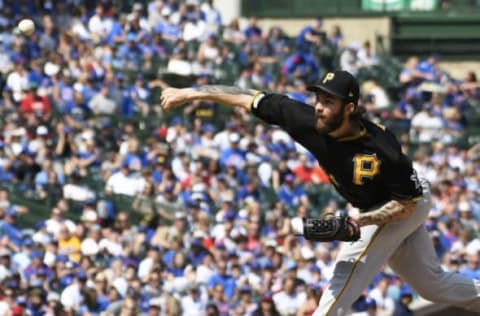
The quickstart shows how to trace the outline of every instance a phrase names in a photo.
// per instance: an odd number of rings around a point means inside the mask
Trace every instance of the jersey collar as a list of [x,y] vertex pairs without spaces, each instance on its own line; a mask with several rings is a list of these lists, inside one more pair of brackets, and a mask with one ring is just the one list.
[[343,137],[336,139],[337,141],[341,142],[345,142],[354,140],[358,139],[362,137],[366,134],[366,129],[363,123],[361,122],[360,121],[361,128],[360,132],[358,134],[350,136]]

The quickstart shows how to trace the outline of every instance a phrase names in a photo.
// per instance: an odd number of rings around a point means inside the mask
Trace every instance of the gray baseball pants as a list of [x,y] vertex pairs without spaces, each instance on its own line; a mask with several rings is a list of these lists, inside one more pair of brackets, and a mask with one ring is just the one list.
[[408,218],[380,226],[373,225],[361,227],[361,240],[352,243],[346,242],[342,243],[337,259],[333,277],[328,287],[324,292],[313,316],[337,316],[348,315],[351,305],[358,297],[363,289],[367,287],[375,275],[381,268],[385,262],[422,297],[433,302],[446,303],[480,313],[480,280],[473,280],[456,273],[444,272],[434,249],[432,241],[423,224],[431,208],[431,196],[428,182],[422,181],[424,194],[422,199],[417,202],[416,211]]

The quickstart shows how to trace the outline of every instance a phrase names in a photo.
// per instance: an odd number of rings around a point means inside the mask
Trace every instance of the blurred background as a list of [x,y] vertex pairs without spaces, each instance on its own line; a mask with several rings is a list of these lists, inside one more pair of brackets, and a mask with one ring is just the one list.
[[[337,0],[256,1],[222,0],[87,1],[0,0],[0,252],[0,315],[311,315],[331,274],[339,243],[313,243],[291,235],[289,222],[292,217],[320,216],[326,209],[356,211],[332,190],[328,178],[312,156],[277,127],[267,125],[241,111],[198,100],[166,114],[159,107],[160,92],[167,87],[193,87],[208,84],[222,84],[285,94],[303,103],[313,103],[314,97],[307,92],[306,85],[317,81],[324,73],[339,68],[353,73],[361,84],[361,102],[367,109],[366,117],[388,127],[397,135],[405,152],[413,159],[417,172],[432,183],[433,207],[426,224],[444,268],[480,279],[480,94],[478,78],[480,43],[480,1],[471,0]],[[460,315],[467,313],[424,301],[386,265],[352,307],[352,315]],[[26,38],[15,26],[23,17],[35,20],[36,32]]]

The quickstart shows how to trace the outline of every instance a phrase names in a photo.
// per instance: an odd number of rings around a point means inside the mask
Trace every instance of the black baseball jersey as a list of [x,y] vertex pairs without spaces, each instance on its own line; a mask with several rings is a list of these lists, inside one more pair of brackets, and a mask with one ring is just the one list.
[[371,209],[391,200],[407,200],[416,198],[422,195],[422,189],[410,159],[402,153],[400,145],[393,134],[383,126],[375,124],[367,120],[361,120],[363,129],[359,136],[341,139],[335,139],[329,136],[318,133],[315,127],[316,123],[315,111],[312,106],[301,103],[279,94],[266,94],[260,101],[253,106],[252,110],[255,115],[268,123],[280,126],[289,133],[292,138],[311,152],[328,175],[332,183],[340,194],[354,206],[363,211]]

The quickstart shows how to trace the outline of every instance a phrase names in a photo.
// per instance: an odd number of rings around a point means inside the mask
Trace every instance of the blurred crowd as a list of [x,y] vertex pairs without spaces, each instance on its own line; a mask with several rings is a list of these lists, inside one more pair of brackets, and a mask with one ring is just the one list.
[[[348,69],[362,81],[363,104],[369,118],[389,126],[400,138],[404,150],[412,156],[417,172],[431,182],[434,205],[426,224],[444,268],[480,279],[480,146],[469,143],[467,130],[479,109],[479,86],[474,71],[455,79],[440,67],[438,55],[409,58],[394,76],[398,86],[393,92],[372,76],[384,58],[376,54],[371,43],[346,43],[339,25],[326,32],[322,19],[315,19],[293,38],[287,37],[280,25],[264,30],[253,16],[241,28],[238,20],[224,22],[213,1],[153,0],[118,8],[109,1],[18,1],[0,0],[0,65],[2,94],[0,111],[0,315],[256,315],[311,315],[332,272],[339,243],[313,243],[289,234],[291,217],[318,216],[326,209],[356,211],[331,190],[327,177],[310,154],[276,126],[268,126],[238,110],[224,111],[217,104],[195,101],[170,117],[159,108],[159,91],[169,85],[195,86],[213,83],[234,84],[240,87],[280,92],[305,103],[313,101],[305,86],[316,81],[323,72],[336,68]],[[386,266],[351,308],[354,315],[411,315],[410,304],[418,295]],[[33,18],[37,29],[31,37],[22,36],[14,26],[23,17]],[[38,214],[15,196],[40,204],[47,212]],[[36,218],[33,225],[23,225],[30,218]]]

